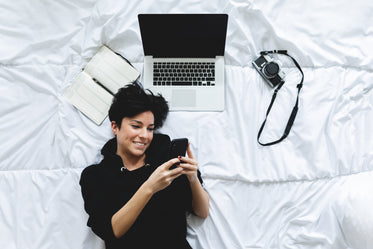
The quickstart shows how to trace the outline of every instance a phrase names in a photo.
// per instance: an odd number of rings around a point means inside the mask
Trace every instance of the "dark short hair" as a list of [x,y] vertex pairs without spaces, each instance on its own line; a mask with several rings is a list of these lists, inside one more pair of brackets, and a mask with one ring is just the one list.
[[169,108],[166,100],[165,100],[161,94],[155,95],[149,90],[145,90],[136,83],[132,83],[134,84],[129,84],[119,89],[117,93],[114,96],[111,106],[109,110],[109,117],[110,121],[115,121],[119,129],[123,118],[136,116],[136,115],[146,111],[151,111],[154,116],[154,128],[156,129],[162,126],[168,114]]

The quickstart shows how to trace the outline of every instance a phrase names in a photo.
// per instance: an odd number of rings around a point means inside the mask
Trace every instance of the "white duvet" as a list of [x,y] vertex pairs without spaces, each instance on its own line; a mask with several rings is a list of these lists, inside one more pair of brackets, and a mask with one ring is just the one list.
[[[373,180],[373,14],[373,2],[365,0],[297,1],[200,0],[180,1],[151,0],[143,1],[88,0],[32,1],[23,0],[11,1],[1,0],[0,5],[0,138],[0,248],[9,249],[79,248],[104,249],[103,242],[86,226],[87,216],[84,210],[78,182],[83,168],[100,160],[100,148],[112,135],[107,118],[101,126],[97,126],[66,101],[61,95],[77,74],[102,44],[106,44],[130,60],[141,73],[143,53],[137,18],[138,13],[228,13],[229,17],[225,56],[225,112],[172,112],[161,131],[173,137],[188,137],[202,173],[206,189],[210,195],[210,216],[205,220],[188,216],[188,239],[193,248],[212,249],[287,248],[373,248]],[[305,75],[304,86],[300,94],[299,111],[288,138],[275,146],[261,147],[256,140],[258,130],[263,120],[273,92],[250,64],[261,50],[286,49],[300,63]],[[301,77],[289,58],[279,56],[286,74],[286,83],[279,92],[262,136],[263,142],[275,140],[281,136],[296,98],[296,85]]]

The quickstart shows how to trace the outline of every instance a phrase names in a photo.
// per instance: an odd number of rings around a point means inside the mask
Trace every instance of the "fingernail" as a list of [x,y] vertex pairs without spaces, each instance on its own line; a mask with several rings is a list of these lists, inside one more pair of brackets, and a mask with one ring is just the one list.
[[177,157],[180,159],[183,157],[179,156]]

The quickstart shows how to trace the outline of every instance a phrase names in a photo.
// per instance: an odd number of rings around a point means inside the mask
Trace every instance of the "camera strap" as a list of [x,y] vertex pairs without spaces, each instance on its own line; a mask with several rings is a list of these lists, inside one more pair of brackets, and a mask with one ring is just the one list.
[[276,53],[285,55],[291,58],[294,63],[301,73],[302,75],[300,83],[296,85],[298,90],[297,92],[297,96],[296,101],[290,116],[283,134],[281,138],[275,141],[267,143],[261,143],[259,140],[264,127],[271,109],[276,98],[277,94],[277,93],[281,88],[285,81],[282,81],[277,87],[274,91],[271,101],[266,113],[265,119],[262,124],[259,130],[257,138],[258,143],[263,146],[269,146],[280,142],[285,139],[288,135],[294,122],[296,115],[297,115],[299,99],[299,94],[302,87],[303,86],[304,74],[301,68],[297,62],[293,57],[288,54],[286,50],[274,50],[272,51],[263,51],[259,53],[262,55],[271,54]]

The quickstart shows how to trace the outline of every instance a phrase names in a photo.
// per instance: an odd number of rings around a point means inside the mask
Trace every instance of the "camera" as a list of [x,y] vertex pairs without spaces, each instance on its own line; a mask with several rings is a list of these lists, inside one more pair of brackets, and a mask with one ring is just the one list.
[[280,61],[275,60],[270,56],[266,54],[260,54],[262,55],[252,62],[253,66],[266,81],[271,87],[275,87],[279,84],[284,81],[285,75],[285,74],[281,69],[280,65],[281,65]]

